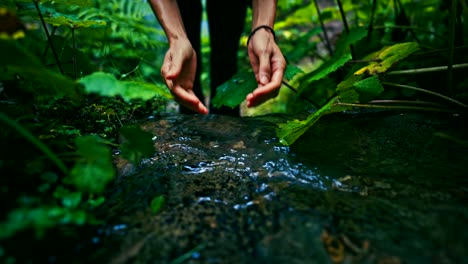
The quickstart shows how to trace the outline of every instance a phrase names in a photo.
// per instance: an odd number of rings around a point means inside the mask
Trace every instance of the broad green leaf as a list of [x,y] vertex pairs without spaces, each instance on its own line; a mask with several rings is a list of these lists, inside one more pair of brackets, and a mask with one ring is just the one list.
[[82,200],[82,193],[80,192],[70,192],[67,188],[66,190],[63,186],[59,186],[55,191],[53,195],[54,195],[54,197],[61,200],[62,204],[65,208],[68,208],[73,209],[78,207]]
[[384,89],[378,77],[376,76],[372,76],[370,77],[365,79],[357,82],[353,85],[358,92],[363,93],[367,93],[371,95],[375,96],[381,93]]
[[170,94],[164,84],[154,84],[142,82],[130,81],[118,81],[112,74],[101,72],[96,72],[92,74],[84,77],[79,82],[84,85],[86,93],[96,93],[105,96],[113,96],[118,95],[122,96],[124,100],[128,101],[135,99],[149,100],[155,97],[162,97],[168,99],[173,97]]
[[385,72],[397,62],[407,57],[419,49],[419,45],[415,42],[409,42],[405,43],[401,43],[397,44],[387,47],[382,48],[382,49],[367,56],[363,59],[372,60],[377,60],[369,64],[369,65],[362,68],[354,73],[355,75],[368,74],[373,75]]
[[350,53],[345,54],[337,55],[330,59],[320,66],[315,70],[302,76],[299,81],[301,84],[299,91],[307,87],[312,83],[325,77],[329,74],[336,71],[337,69],[341,67],[352,58]]
[[70,175],[65,178],[64,182],[75,186],[80,191],[91,193],[102,193],[107,185],[114,177],[115,173],[112,161],[112,157],[110,149],[103,143],[102,139],[96,136],[85,136],[76,138],[77,153],[81,157],[76,163],[71,171]]
[[138,126],[125,126],[120,129],[120,133],[124,139],[124,141],[121,146],[122,157],[128,160],[134,164],[138,164],[145,158],[150,158],[155,152],[155,148],[152,140],[153,134],[143,130]]
[[153,198],[150,205],[151,209],[151,210],[155,215],[161,209],[164,204],[165,200],[164,196],[160,195]]
[[229,80],[217,88],[217,92],[212,102],[214,107],[218,108],[224,105],[233,108],[241,104],[245,99],[247,95],[253,91],[257,87],[257,83],[255,77],[253,73],[249,71],[250,72],[240,72],[236,74]]
[[304,73],[303,70],[298,67],[294,66],[287,66],[284,73],[284,78],[287,80],[289,80],[293,79],[296,75]]
[[349,52],[349,46],[354,44],[362,39],[367,35],[367,30],[364,28],[361,27],[357,28],[352,28],[349,33],[343,33],[336,46],[335,53],[338,54],[342,54],[346,52]]
[[314,124],[324,115],[330,113],[333,105],[336,101],[337,97],[328,102],[327,104],[314,113],[308,116],[307,120],[296,120],[288,121],[287,123],[279,124],[277,131],[276,131],[281,143],[288,146],[292,145],[295,141],[299,138]]
[[341,93],[347,90],[352,89],[353,89],[354,84],[362,80],[365,76],[361,75],[352,75],[340,83],[338,85],[336,91],[339,93]]
[[79,18],[75,18],[71,16],[57,16],[59,17],[54,17],[44,18],[45,22],[46,22],[54,26],[64,26],[72,28],[76,28],[96,26],[102,26],[106,25],[106,21],[92,20],[80,20]]

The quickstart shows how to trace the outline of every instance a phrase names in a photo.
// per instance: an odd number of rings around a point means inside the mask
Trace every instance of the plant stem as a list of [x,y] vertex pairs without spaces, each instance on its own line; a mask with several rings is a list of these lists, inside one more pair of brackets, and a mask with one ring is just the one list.
[[[291,90],[297,94],[298,94],[298,93],[297,89],[296,89],[289,84],[285,81],[283,79],[282,83]],[[320,107],[309,99],[304,97],[300,97],[303,98],[305,100],[309,103],[316,107],[318,110]]]
[[0,121],[4,122],[7,125],[11,127],[15,130],[21,135],[34,145],[41,151],[66,175],[68,174],[68,170],[64,163],[60,159],[43,143],[27,130],[18,123],[10,118],[2,112],[0,112]]
[[[397,75],[410,74],[425,73],[441,71],[448,70],[448,66],[439,66],[437,67],[432,67],[416,69],[409,70],[393,71],[388,72],[387,75]],[[463,63],[465,64],[458,64],[452,65],[452,69],[457,69],[468,68],[468,63]]]
[[447,82],[447,94],[452,97],[453,91],[453,68],[452,70],[454,58],[455,35],[455,27],[457,8],[458,0],[452,0],[450,23],[450,27],[449,30],[450,34],[449,41],[449,54],[448,59],[449,59],[448,63]]
[[414,110],[421,111],[442,112],[458,112],[453,110],[447,109],[434,108],[426,107],[405,106],[387,106],[368,104],[362,104],[344,103],[338,102],[334,104],[336,105],[347,106],[365,108],[381,109],[394,110]]
[[377,4],[377,0],[373,0],[372,3],[372,9],[371,16],[368,28],[368,31],[367,36],[369,42],[371,35],[371,34],[373,30],[373,24],[376,8]]
[[439,107],[447,107],[444,105],[440,104],[431,102],[423,101],[402,100],[401,100],[374,100],[367,102],[370,104],[398,104],[402,105],[403,104],[422,105],[429,105]]
[[[346,32],[348,35],[350,31],[349,28],[346,17],[341,1],[342,0],[337,0],[337,1],[339,8],[343,23]],[[356,58],[353,45],[350,45],[350,50],[352,57],[353,60],[357,59]]]
[[49,44],[51,47],[56,61],[59,69],[62,75],[64,75],[64,72],[60,62],[59,58],[55,49],[50,35],[48,29],[41,12],[38,3],[38,1],[33,1],[35,6],[38,13],[47,37]]
[[324,36],[327,48],[331,57],[334,53],[332,48],[331,45],[330,41],[328,37],[327,31],[325,27],[321,13],[317,0],[314,0],[314,4],[317,12],[318,18],[319,19],[322,30],[324,32]]
[[74,77],[76,81],[78,77],[77,63],[76,56],[76,45],[75,32],[75,28],[73,27],[71,28],[72,34],[73,52],[72,58],[74,69]]
[[440,98],[460,106],[466,108],[468,108],[468,106],[456,100],[441,94],[424,89],[416,87],[405,85],[398,84],[385,82],[382,82],[382,84],[396,87],[408,89],[424,93],[432,95]]

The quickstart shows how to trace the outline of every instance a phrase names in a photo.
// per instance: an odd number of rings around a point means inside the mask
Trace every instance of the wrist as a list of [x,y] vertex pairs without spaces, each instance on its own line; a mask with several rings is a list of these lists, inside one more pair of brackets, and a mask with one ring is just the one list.
[[271,33],[275,41],[276,39],[276,35],[274,30],[271,26],[267,25],[260,25],[254,28],[253,28],[248,38],[247,42],[247,46],[248,46],[250,41],[257,32],[261,30],[264,30]]

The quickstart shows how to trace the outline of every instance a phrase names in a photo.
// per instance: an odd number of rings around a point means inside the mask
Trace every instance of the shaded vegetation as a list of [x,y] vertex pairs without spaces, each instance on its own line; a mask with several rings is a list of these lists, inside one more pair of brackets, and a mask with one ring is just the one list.
[[[21,251],[8,245],[34,237],[38,240],[77,236],[73,227],[101,224],[102,220],[94,214],[105,201],[104,193],[109,183],[114,181],[116,173],[113,155],[118,153],[135,166],[158,151],[152,147],[152,135],[133,124],[142,119],[167,113],[166,104],[172,99],[158,73],[167,45],[163,31],[159,28],[148,4],[144,1],[114,0],[110,1],[90,0],[57,1],[43,0],[2,0],[0,7],[0,150],[0,199],[4,201],[0,215],[0,260],[10,263],[21,262]],[[280,96],[257,109],[245,110],[246,115],[260,115],[266,113],[287,113],[294,117],[285,122],[278,122],[277,136],[283,144],[294,147],[297,140],[304,146],[312,146],[314,138],[307,138],[308,132],[325,115],[340,112],[351,112],[364,108],[385,111],[450,112],[464,117],[468,109],[468,4],[465,0],[393,1],[329,1],[279,0],[275,29],[279,44],[289,64]],[[245,48],[239,52],[240,72],[221,87],[214,101],[215,105],[238,106],[255,87]],[[164,206],[164,198],[157,196],[149,203],[153,214]],[[205,85],[209,81],[209,70],[205,66],[202,80]],[[208,60],[209,48],[203,50],[204,63]],[[466,147],[466,141],[450,138],[459,142]],[[325,210],[334,211],[337,203]],[[453,248],[455,256],[462,249]],[[381,214],[377,210],[366,214]],[[379,208],[378,203],[369,206]],[[244,37],[250,29],[246,27]],[[245,36],[241,44],[245,47]]]

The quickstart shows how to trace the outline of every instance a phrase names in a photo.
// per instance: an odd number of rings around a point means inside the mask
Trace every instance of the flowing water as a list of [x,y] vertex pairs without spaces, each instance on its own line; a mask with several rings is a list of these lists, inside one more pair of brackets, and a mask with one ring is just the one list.
[[[467,263],[468,213],[466,206],[468,188],[468,134],[464,124],[467,118],[450,115],[402,114],[383,112],[380,113],[331,115],[322,119],[292,147],[282,146],[275,135],[276,124],[287,119],[281,115],[250,118],[234,118],[222,116],[172,116],[151,119],[141,123],[142,128],[152,133],[157,151],[154,156],[136,167],[116,158],[121,174],[107,193],[107,201],[99,211],[99,216],[108,223],[99,229],[90,242],[94,249],[88,261],[100,263],[430,263]],[[162,195],[166,201],[158,214],[151,211],[151,200]]]

